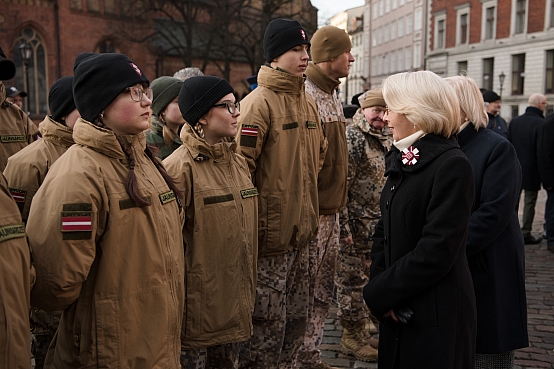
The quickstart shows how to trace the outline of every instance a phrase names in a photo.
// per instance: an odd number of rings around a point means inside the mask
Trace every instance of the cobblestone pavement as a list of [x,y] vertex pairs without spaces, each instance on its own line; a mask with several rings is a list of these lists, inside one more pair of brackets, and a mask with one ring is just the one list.
[[[517,350],[515,354],[515,369],[554,369],[554,253],[547,250],[546,242],[544,239],[539,245],[526,245],[526,287],[527,293],[528,315],[529,347]],[[321,347],[323,360],[332,366],[343,369],[350,368],[377,368],[377,364],[356,361],[354,357],[343,354],[340,350],[340,341],[342,333],[342,328],[336,316],[337,308],[333,306],[326,321],[324,337]],[[542,235],[544,218],[544,207],[546,199],[546,191],[540,190],[537,203],[535,219],[532,232],[534,236]],[[523,206],[523,201],[520,205],[520,219]]]

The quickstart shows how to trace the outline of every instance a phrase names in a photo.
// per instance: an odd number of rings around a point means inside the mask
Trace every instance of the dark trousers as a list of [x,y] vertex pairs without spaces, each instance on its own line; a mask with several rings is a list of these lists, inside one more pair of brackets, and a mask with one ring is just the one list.
[[547,237],[547,242],[548,246],[554,246],[554,190],[550,190],[552,191],[547,191],[547,199],[545,209],[545,217]]

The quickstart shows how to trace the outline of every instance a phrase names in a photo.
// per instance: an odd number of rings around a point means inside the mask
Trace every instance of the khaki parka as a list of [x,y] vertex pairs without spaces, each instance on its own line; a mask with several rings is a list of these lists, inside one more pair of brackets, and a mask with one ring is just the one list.
[[32,200],[37,191],[54,162],[74,143],[72,135],[72,129],[57,122],[46,116],[39,126],[42,139],[36,141],[10,157],[8,160],[8,164],[4,170],[4,174],[9,184],[10,190],[19,207],[22,214],[23,222],[27,221]]
[[145,133],[132,136],[120,136],[134,154],[137,188],[141,195],[150,201],[151,205],[139,207],[129,198],[124,185],[129,172],[128,161],[113,132],[93,125],[80,118],[75,125],[73,135],[75,143],[54,165],[34,198],[26,228],[37,275],[36,283],[31,293],[31,305],[48,311],[64,310],[57,333],[52,342],[45,361],[45,368],[180,368],[180,333],[184,304],[184,264],[179,203],[152,161],[145,154]]
[[184,191],[185,222],[183,230],[186,270],[186,303],[181,336],[181,348],[186,350],[248,340],[253,333],[252,318],[255,296],[257,265],[257,190],[253,187],[247,164],[244,158],[235,153],[236,142],[221,142],[211,146],[197,134],[187,123],[181,131],[182,146],[164,160],[164,165],[171,176],[177,179],[178,187]]
[[25,231],[18,208],[10,194],[4,177],[0,172],[0,304],[0,368],[29,369],[31,365],[29,322],[29,293],[31,285],[31,265],[29,249],[25,237]]
[[259,205],[258,236],[259,256],[279,255],[300,248],[307,247],[309,241],[317,234],[319,219],[317,181],[317,175],[323,164],[327,143],[323,133],[317,107],[311,97],[305,93],[304,78],[262,65],[258,75],[258,87],[241,101],[241,114],[239,118],[238,147],[237,151],[246,158],[250,171],[253,175],[253,182],[259,192]]
[[347,193],[348,152],[346,134],[346,123],[341,102],[338,96],[338,89],[340,81],[331,78],[318,66],[310,61],[306,73],[306,92],[313,98],[317,105],[322,125],[328,144],[324,164],[318,176],[319,208],[320,214],[327,215],[337,214],[346,205]]
[[[0,171],[4,172],[8,158],[22,149],[34,141],[38,133],[38,128],[19,107],[4,100],[0,107]],[[4,88],[2,83],[0,83],[0,88]]]

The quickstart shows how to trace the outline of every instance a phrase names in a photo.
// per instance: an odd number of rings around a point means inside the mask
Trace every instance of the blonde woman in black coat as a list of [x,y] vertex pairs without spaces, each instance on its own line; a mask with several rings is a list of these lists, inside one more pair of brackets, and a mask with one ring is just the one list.
[[393,134],[394,144],[386,156],[387,180],[380,201],[382,216],[375,230],[369,283],[364,287],[364,298],[373,314],[381,321],[378,362],[380,369],[453,368],[468,369],[473,367],[475,347],[476,321],[475,300],[471,277],[465,254],[467,229],[474,198],[474,183],[471,165],[458,146],[455,136],[459,129],[460,111],[454,90],[440,77],[428,71],[393,74],[383,82],[383,95],[388,108],[384,118]]
[[487,116],[478,86],[473,79],[463,76],[456,76],[445,79],[456,90],[462,113],[462,124],[458,139],[459,145],[472,164],[475,180],[476,199],[474,209],[470,219],[466,251],[475,289],[477,309],[477,340],[475,369],[511,369],[514,363],[514,350],[528,345],[526,295],[525,286],[524,243],[518,220],[517,207],[521,183],[521,169],[516,152],[511,143],[501,136],[485,128],[487,124]]

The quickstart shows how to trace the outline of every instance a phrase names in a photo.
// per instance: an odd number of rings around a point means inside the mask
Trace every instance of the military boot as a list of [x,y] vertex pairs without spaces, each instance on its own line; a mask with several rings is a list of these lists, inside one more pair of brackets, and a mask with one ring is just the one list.
[[365,319],[353,322],[341,319],[341,324],[343,327],[343,333],[340,344],[341,350],[344,354],[355,356],[357,360],[369,362],[377,360],[378,355],[378,351],[370,345],[365,331],[367,320]]

